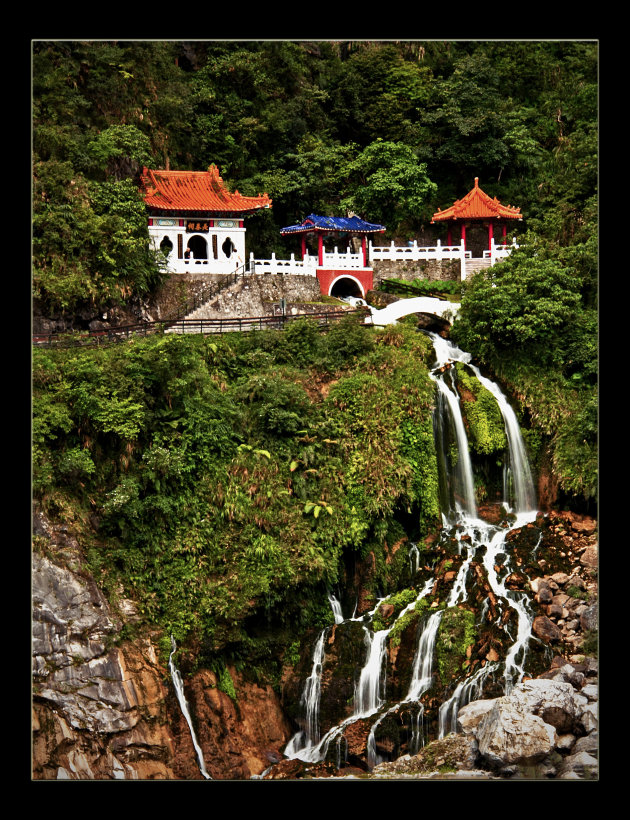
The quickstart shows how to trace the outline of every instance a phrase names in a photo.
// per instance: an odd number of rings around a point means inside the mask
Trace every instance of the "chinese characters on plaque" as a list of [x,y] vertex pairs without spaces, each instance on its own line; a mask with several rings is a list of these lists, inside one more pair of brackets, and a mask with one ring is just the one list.
[[186,222],[186,233],[199,232],[208,232],[210,224],[208,221],[202,221],[190,220]]

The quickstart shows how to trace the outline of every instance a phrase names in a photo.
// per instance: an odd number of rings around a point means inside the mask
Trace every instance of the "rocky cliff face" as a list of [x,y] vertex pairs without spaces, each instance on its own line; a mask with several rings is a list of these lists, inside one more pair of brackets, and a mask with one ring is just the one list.
[[[47,541],[46,553],[34,552],[32,574],[33,624],[33,779],[107,779],[202,779],[187,723],[180,710],[165,664],[160,660],[157,648],[158,636],[147,632],[131,640],[119,640],[123,623],[135,620],[132,602],[121,600],[115,612],[83,565],[79,543],[63,528],[53,528],[41,513],[36,514],[35,533]],[[275,760],[291,733],[272,688],[248,684],[235,670],[231,670],[237,696],[236,702],[218,689],[215,676],[206,670],[185,679],[186,693],[209,774],[216,779],[242,779],[261,773]]]
[[[108,601],[85,566],[80,545],[65,526],[53,526],[40,511],[35,514],[37,549],[33,555],[33,779],[98,779],[203,780],[188,725],[178,703],[165,660],[159,653],[160,634],[140,630],[132,601]],[[511,544],[517,562],[528,571],[510,578],[515,587],[529,588],[535,613],[533,653],[540,655],[539,687],[549,680],[548,707],[531,706],[527,687],[525,704],[501,696],[466,709],[480,720],[468,727],[463,710],[459,741],[440,741],[415,756],[406,754],[395,727],[384,723],[377,741],[379,755],[402,756],[368,774],[365,760],[369,722],[357,720],[346,733],[347,753],[343,775],[367,777],[428,776],[441,768],[435,760],[454,761],[454,768],[470,777],[481,765],[489,776],[534,776],[589,779],[597,776],[597,665],[588,658],[587,639],[597,634],[597,538],[594,519],[569,513],[553,513],[538,522],[543,531],[533,561],[526,526]],[[184,675],[186,696],[207,771],[214,780],[241,780],[263,775],[269,779],[333,776],[340,774],[331,762],[308,766],[297,760],[282,760],[282,751],[299,722],[299,697],[313,659],[305,654],[300,665],[285,674],[282,703],[272,688],[248,682],[237,670],[230,668],[235,698],[220,689],[215,674],[207,669]],[[321,717],[323,731],[352,714],[353,681],[363,649],[362,625],[354,623],[328,629],[322,678]],[[387,661],[388,690],[406,690],[410,652],[407,638],[416,628],[411,621]],[[527,745],[505,746],[518,713],[536,726],[539,745],[533,753]],[[476,642],[466,649],[466,663],[482,665],[493,658],[494,647]],[[436,553],[437,588],[454,569]],[[137,631],[132,640],[121,639],[124,625]],[[562,683],[570,708],[564,708],[556,683]],[[425,718],[434,720],[432,702],[427,701]]]

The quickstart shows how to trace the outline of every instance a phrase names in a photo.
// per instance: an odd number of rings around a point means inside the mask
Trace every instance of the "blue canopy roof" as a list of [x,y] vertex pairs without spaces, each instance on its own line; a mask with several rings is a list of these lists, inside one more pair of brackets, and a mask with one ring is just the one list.
[[281,229],[281,234],[288,234],[314,232],[333,232],[338,231],[352,233],[371,233],[382,232],[386,230],[385,226],[369,223],[362,220],[358,216],[344,217],[333,217],[311,214],[299,225],[289,226]]

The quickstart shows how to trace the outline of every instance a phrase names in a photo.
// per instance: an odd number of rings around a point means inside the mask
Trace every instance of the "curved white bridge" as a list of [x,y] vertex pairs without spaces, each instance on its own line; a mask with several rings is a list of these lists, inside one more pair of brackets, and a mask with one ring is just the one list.
[[372,309],[371,316],[366,318],[365,323],[383,326],[394,323],[404,316],[414,313],[427,313],[436,315],[450,322],[453,321],[461,305],[433,297],[414,297],[407,299],[401,299],[380,310]]

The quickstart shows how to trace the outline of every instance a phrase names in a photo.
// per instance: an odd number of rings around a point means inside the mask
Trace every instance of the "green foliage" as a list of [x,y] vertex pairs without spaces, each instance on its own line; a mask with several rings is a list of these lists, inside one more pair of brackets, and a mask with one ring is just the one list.
[[389,279],[382,281],[379,289],[387,292],[391,292],[395,293],[401,290],[408,291],[412,290],[417,292],[417,295],[424,295],[429,296],[447,294],[460,294],[463,285],[458,281],[438,281],[422,279],[417,278],[412,280],[396,279]]
[[226,694],[236,703],[237,701],[237,694],[233,680],[229,670],[226,666],[222,666],[218,672],[217,681],[217,688]]
[[472,450],[477,453],[486,455],[504,451],[507,445],[504,421],[496,400],[488,390],[471,374],[463,363],[459,362],[456,365],[458,383],[460,388],[462,414],[466,422],[469,444]]
[[431,212],[430,203],[438,187],[428,177],[426,163],[420,163],[412,148],[402,143],[389,142],[379,139],[366,147],[353,161],[346,164],[343,173],[350,193],[341,201],[342,207],[355,211],[368,220],[392,227],[411,220],[420,221],[429,217]]
[[448,685],[460,670],[465,662],[467,648],[473,644],[476,636],[475,629],[475,613],[458,607],[445,608],[437,633],[435,654],[437,670],[443,685]]
[[[419,522],[438,512],[431,491],[434,455],[430,446],[432,390],[425,363],[430,351],[426,338],[404,327],[385,333],[350,323],[345,332],[313,333],[310,325],[297,322],[288,340],[277,330],[259,336],[256,347],[249,334],[210,341],[200,336],[149,337],[106,348],[65,351],[34,350],[34,429],[37,448],[36,495],[44,501],[65,493],[82,512],[98,511],[97,546],[88,551],[89,558],[106,590],[122,584],[125,595],[135,599],[144,620],[174,635],[179,645],[194,636],[206,645],[209,657],[227,648],[245,652],[250,624],[270,617],[297,630],[330,618],[329,606],[320,611],[303,603],[340,579],[347,551],[361,551],[365,542],[377,549],[382,583],[389,585],[398,571],[383,560],[385,544],[405,536],[395,518],[398,509],[414,510]],[[338,379],[325,399],[305,385],[332,379]],[[284,360],[301,349],[306,367],[289,366]]]
[[531,231],[564,248],[596,236],[597,186],[598,47],[596,42],[476,41],[465,42],[121,41],[35,41],[33,47],[34,277],[37,295],[53,309],[75,310],[79,305],[134,294],[156,286],[157,264],[133,252],[133,266],[121,247],[122,227],[102,224],[87,193],[94,183],[135,181],[142,165],[201,170],[216,162],[229,186],[249,195],[267,190],[275,207],[248,220],[249,247],[256,255],[288,250],[278,230],[314,211],[337,214],[346,207],[387,226],[390,236],[414,234],[436,209],[462,196],[477,175],[488,194],[519,205]]
[[[597,376],[597,43],[582,42],[440,42],[54,41],[33,43],[33,295],[49,315],[131,301],[154,290],[162,280],[158,262],[149,254],[146,218],[137,191],[137,172],[142,165],[200,170],[215,162],[229,186],[248,195],[267,190],[275,207],[248,221],[248,246],[255,254],[288,251],[278,229],[314,211],[336,214],[348,207],[387,226],[389,235],[414,235],[436,209],[462,196],[476,175],[489,195],[520,205],[528,232],[517,254],[467,283],[452,337],[508,384],[532,428],[526,435],[541,455],[548,451],[562,489],[588,497],[596,494]],[[293,323],[282,334],[264,331],[210,341],[197,336],[148,339],[105,350],[33,352],[33,486],[35,495],[59,515],[94,512],[101,522],[89,555],[105,586],[136,597],[145,621],[172,631],[177,640],[200,636],[210,652],[250,647],[248,629],[274,612],[284,624],[310,626],[330,616],[311,603],[324,584],[338,579],[347,551],[375,550],[380,583],[390,583],[383,553],[403,511],[426,527],[439,516],[436,464],[430,418],[435,389],[426,372],[431,350],[427,338],[402,325],[379,332],[342,322],[321,335],[307,320]],[[500,446],[489,407],[480,396],[468,410],[480,452]]]
[[562,350],[550,342],[561,338],[580,309],[580,283],[575,271],[568,270],[554,259],[539,257],[535,251],[522,249],[513,253],[509,258],[487,270],[478,272],[467,283],[461,310],[458,315],[453,334],[460,345],[487,361],[495,352],[499,354],[506,350],[517,349],[523,358],[536,360],[547,366],[561,366],[564,359]]

